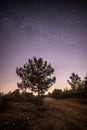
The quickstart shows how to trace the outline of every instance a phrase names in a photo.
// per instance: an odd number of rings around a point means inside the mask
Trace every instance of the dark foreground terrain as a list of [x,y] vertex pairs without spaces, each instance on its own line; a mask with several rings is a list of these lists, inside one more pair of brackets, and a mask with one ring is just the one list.
[[50,98],[46,98],[44,99],[45,103],[44,106],[40,108],[39,112],[38,109],[39,108],[35,105],[30,104],[32,103],[24,102],[11,102],[8,104],[6,105],[5,103],[5,107],[0,113],[0,130],[87,130],[87,100],[71,99],[63,99],[57,100]]

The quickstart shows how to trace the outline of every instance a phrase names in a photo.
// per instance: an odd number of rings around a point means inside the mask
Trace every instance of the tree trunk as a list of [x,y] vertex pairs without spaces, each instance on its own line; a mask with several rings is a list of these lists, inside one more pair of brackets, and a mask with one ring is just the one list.
[[40,99],[41,101],[40,97],[41,99],[40,94],[40,90],[38,90],[38,111],[40,108]]

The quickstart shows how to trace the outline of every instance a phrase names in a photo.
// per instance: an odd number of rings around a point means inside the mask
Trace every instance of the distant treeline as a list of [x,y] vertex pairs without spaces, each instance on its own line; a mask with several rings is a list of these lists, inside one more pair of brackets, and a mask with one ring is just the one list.
[[71,79],[66,81],[70,84],[71,88],[69,89],[66,87],[63,91],[60,89],[54,89],[51,94],[50,91],[47,96],[48,97],[52,97],[56,99],[65,98],[87,98],[87,75],[85,76],[83,80],[81,80],[81,78],[77,75],[79,74],[72,73],[72,74],[69,78]]

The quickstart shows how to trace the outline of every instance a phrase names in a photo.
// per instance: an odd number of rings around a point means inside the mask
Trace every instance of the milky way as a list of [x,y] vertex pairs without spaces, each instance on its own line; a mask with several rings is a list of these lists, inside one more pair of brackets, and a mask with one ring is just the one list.
[[73,2],[72,0],[64,2],[64,1],[44,1],[36,1],[32,0],[24,2],[15,1],[11,2],[11,0],[7,0],[0,4],[0,91],[5,91],[5,92],[16,89],[17,87],[17,82],[20,80],[16,75],[15,71],[17,66],[23,66],[23,64],[27,62],[28,58],[32,58],[34,56],[41,57],[51,63],[54,68],[55,68],[55,74],[57,79],[56,83],[50,90],[54,89],[55,88],[64,88],[68,86],[67,81],[72,72],[78,73],[83,79],[87,73],[87,59],[86,61],[87,53],[87,15],[86,2],[83,0]]

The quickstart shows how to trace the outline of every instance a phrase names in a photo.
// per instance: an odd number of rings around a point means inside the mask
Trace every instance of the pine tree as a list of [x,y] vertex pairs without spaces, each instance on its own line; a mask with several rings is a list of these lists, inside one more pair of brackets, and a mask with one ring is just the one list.
[[46,91],[55,83],[56,79],[55,75],[54,77],[52,77],[50,76],[54,73],[54,69],[49,62],[49,64],[48,65],[47,61],[43,61],[43,60],[44,59],[40,58],[33,57],[33,59],[29,59],[28,61],[29,62],[23,65],[25,66],[18,68],[17,66],[16,71],[17,75],[20,76],[20,77],[22,81],[21,83],[17,83],[19,88],[25,91],[29,88],[32,92],[36,92],[38,93],[38,97],[41,97],[45,92]]

